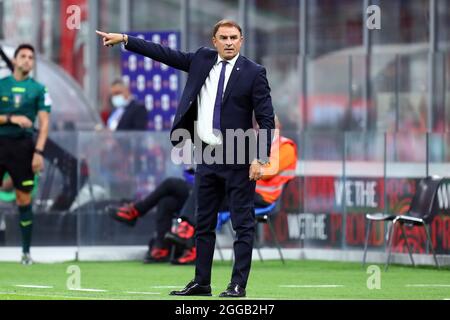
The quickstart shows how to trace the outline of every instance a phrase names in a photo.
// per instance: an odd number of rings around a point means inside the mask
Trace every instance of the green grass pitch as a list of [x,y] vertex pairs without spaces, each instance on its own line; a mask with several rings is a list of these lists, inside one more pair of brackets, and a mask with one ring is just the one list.
[[[29,266],[23,266],[18,263],[0,263],[0,300],[17,299],[33,300],[100,299],[169,299],[174,300],[197,299],[218,299],[219,293],[225,289],[229,281],[231,270],[231,262],[215,262],[213,268],[212,284],[213,296],[204,298],[195,297],[181,298],[168,295],[171,290],[181,288],[191,280],[194,274],[194,266],[177,266],[166,264],[157,264],[145,265],[140,262],[74,262],[51,264],[36,264]],[[300,261],[288,260],[285,266],[278,260],[263,262],[254,260],[247,289],[247,299],[440,299],[450,299],[450,268],[446,267],[439,270],[432,267],[419,267],[392,265],[386,273],[380,264],[380,289],[368,289],[367,282],[371,274],[358,263],[318,261]],[[79,266],[81,289],[106,290],[100,291],[68,290],[67,283],[74,284],[70,265]],[[45,286],[50,288],[30,287],[23,286]]]

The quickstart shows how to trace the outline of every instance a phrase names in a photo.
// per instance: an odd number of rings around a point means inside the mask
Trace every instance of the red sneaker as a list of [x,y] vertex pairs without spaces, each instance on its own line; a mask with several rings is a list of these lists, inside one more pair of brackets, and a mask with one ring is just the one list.
[[144,259],[144,263],[166,262],[168,262],[170,257],[169,255],[170,253],[169,249],[164,248],[154,247],[151,251],[147,253]]
[[172,262],[174,264],[181,265],[194,264],[196,259],[196,247],[191,247],[193,248],[185,249],[181,257],[177,259]]
[[110,216],[114,219],[118,221],[126,224],[130,226],[134,226],[139,216],[139,213],[132,204],[131,205],[123,206],[119,208],[111,208],[110,211]]
[[186,221],[182,221],[177,227],[175,232],[167,232],[164,239],[167,241],[183,246],[192,246],[193,244],[193,239],[195,232],[195,228],[190,224]]
[[178,226],[176,232],[176,233],[180,238],[187,239],[192,238],[195,232],[195,231],[194,227],[186,221],[182,221]]

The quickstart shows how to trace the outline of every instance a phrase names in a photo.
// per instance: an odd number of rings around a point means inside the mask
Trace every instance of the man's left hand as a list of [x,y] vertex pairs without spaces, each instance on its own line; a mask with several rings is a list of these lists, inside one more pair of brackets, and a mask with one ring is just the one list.
[[32,169],[34,173],[37,173],[43,171],[44,167],[44,163],[43,156],[39,154],[35,153],[34,153],[32,161]]
[[261,179],[263,171],[262,169],[262,165],[256,161],[253,161],[250,166],[249,173],[249,179],[252,180],[256,181],[260,179]]

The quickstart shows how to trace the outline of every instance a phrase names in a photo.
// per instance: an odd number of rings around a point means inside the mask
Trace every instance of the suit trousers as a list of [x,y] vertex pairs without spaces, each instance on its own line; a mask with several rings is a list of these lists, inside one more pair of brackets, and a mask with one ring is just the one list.
[[233,245],[235,260],[232,273],[231,282],[246,287],[251,265],[255,226],[254,200],[256,181],[249,181],[249,166],[236,168],[228,165],[206,164],[198,164],[196,173],[197,213],[197,226],[195,240],[197,251],[195,281],[205,285],[211,283],[211,271],[216,237],[215,230],[217,223],[217,216],[225,196],[227,197],[231,215],[231,223],[237,235]]

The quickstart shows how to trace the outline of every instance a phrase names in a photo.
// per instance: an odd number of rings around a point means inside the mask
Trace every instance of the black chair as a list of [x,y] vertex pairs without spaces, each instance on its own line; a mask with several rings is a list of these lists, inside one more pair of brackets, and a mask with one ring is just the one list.
[[[281,260],[284,265],[285,262],[279,242],[274,228],[272,223],[270,219],[271,216],[276,214],[280,211],[281,205],[281,198],[269,206],[262,208],[255,208],[255,218],[258,223],[264,223],[268,225],[271,235],[273,239]],[[262,259],[261,255],[259,251],[259,243],[257,240],[255,243],[257,247],[260,257],[261,261]]]
[[[258,223],[264,223],[268,224],[272,237],[273,238],[281,260],[284,265],[286,263],[282,254],[281,248],[278,240],[272,223],[269,216],[276,214],[280,209],[281,203],[281,199],[279,199],[266,207],[255,208],[255,221]],[[223,225],[227,223],[230,219],[230,212],[228,211],[218,212],[218,218],[217,222],[216,231],[220,231]],[[261,255],[259,243],[256,238],[255,247],[257,251],[260,261],[263,262],[262,253]],[[220,245],[216,238],[216,245],[223,262],[223,256]],[[231,226],[231,223],[228,224],[231,234],[234,235],[234,232]]]
[[[390,229],[392,225],[392,222],[396,217],[396,215],[392,215],[381,213],[376,213],[374,214],[366,214],[367,223],[366,226],[366,235],[364,249],[363,261],[362,262],[363,267],[365,266],[367,254],[368,244],[369,239],[370,235],[371,225],[373,221],[378,222],[382,221],[383,222],[389,222],[391,223],[389,226],[389,231],[386,233],[386,237],[390,235]],[[389,242],[389,239],[387,239],[387,242]]]
[[430,247],[434,258],[435,263],[438,268],[440,267],[432,244],[428,225],[431,223],[436,213],[435,206],[434,208],[437,191],[443,179],[434,175],[420,180],[417,186],[416,191],[412,199],[408,212],[403,215],[391,215],[378,213],[374,214],[366,214],[367,225],[363,261],[363,267],[365,264],[367,255],[367,251],[370,229],[372,221],[385,221],[390,222],[387,234],[388,248],[388,254],[386,262],[385,269],[387,271],[390,261],[393,242],[393,237],[396,225],[399,224],[402,230],[401,234],[407,247],[410,258],[413,266],[415,265],[410,246],[408,242],[405,226],[411,227],[416,226],[424,227],[427,235],[427,243]]

